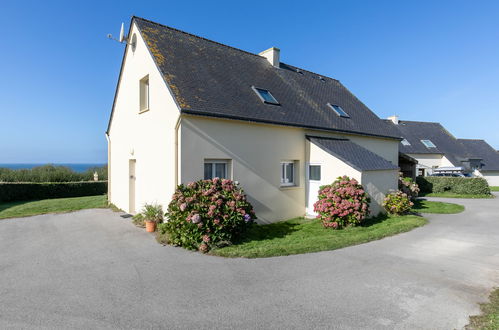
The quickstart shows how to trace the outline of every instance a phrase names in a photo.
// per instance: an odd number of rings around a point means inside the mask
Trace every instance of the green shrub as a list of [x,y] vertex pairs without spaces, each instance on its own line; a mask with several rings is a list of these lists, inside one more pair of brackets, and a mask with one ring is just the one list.
[[132,217],[132,223],[136,226],[142,228],[146,227],[145,226],[145,221],[144,217],[140,212]]
[[255,217],[252,206],[247,200],[243,191],[236,182],[226,179],[215,178],[211,180],[202,180],[185,185],[181,184],[177,188],[169,205],[166,215],[168,219],[165,223],[159,226],[159,231],[167,234],[169,243],[189,249],[196,249],[206,253],[210,248],[232,243],[234,239],[241,235]]
[[155,204],[145,204],[142,209],[141,213],[143,217],[144,221],[148,221],[157,223],[161,223],[163,220],[163,210],[161,205]]
[[54,183],[0,183],[0,202],[4,202],[28,200],[36,200],[56,198],[75,197],[98,195],[101,195],[107,193],[107,182],[104,181],[90,182],[76,182]]
[[347,226],[354,226],[359,224],[366,218],[369,213],[369,198],[362,186],[355,179],[351,179],[346,176],[336,178],[338,179],[330,185],[321,186],[319,192],[318,200],[314,205],[314,211],[318,213],[317,218],[321,219],[323,226],[327,228],[340,229]]
[[97,172],[99,181],[103,181],[107,180],[107,166],[91,168],[82,173],[76,172],[68,167],[62,166],[45,165],[27,169],[16,169],[0,168],[0,182],[69,182],[92,181],[94,180],[94,172]]
[[398,215],[402,215],[408,213],[411,209],[414,203],[410,201],[410,197],[405,193],[401,191],[397,191],[391,193],[386,196],[383,202],[383,206],[389,214]]
[[486,195],[490,194],[490,188],[486,180],[482,178],[449,177],[417,177],[416,181],[420,188],[422,193],[444,193],[444,192],[457,194],[480,195]]

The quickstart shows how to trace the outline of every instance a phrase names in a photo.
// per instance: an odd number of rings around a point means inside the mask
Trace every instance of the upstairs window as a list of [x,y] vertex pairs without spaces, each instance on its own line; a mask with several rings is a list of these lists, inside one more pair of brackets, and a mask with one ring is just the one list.
[[265,89],[259,88],[252,86],[252,88],[259,97],[260,98],[262,102],[269,104],[279,105],[279,103],[269,91]]
[[421,140],[422,143],[428,148],[436,148],[436,145],[430,140]]
[[146,76],[140,80],[140,85],[139,89],[140,97],[140,104],[139,111],[142,112],[149,110],[149,76]]
[[401,142],[402,144],[402,145],[406,146],[410,146],[411,145],[409,141],[408,140],[404,138]]
[[340,106],[331,104],[332,103],[327,103],[328,106],[333,110],[334,110],[337,115],[344,118],[350,118],[350,117]]

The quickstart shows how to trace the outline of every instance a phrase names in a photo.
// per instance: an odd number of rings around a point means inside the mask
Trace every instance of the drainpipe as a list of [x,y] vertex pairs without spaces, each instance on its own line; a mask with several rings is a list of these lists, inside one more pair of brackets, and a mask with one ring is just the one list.
[[174,192],[179,183],[179,137],[178,135],[182,117],[180,113],[179,115],[176,122],[174,135],[175,133],[175,153],[174,157],[175,163],[175,173]]
[[112,202],[111,201],[111,141],[108,132],[106,132],[105,135],[107,140],[108,148],[108,166],[107,164],[108,170],[108,188],[107,195],[108,193],[107,199],[108,197],[108,203]]

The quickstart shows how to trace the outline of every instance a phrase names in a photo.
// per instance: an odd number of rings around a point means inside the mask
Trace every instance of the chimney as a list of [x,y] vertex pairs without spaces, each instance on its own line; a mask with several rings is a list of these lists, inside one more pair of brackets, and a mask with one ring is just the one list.
[[259,53],[259,55],[265,57],[273,66],[278,68],[280,63],[280,49],[273,47]]
[[387,119],[392,121],[395,125],[398,125],[399,123],[399,117],[398,115],[394,115],[387,118]]

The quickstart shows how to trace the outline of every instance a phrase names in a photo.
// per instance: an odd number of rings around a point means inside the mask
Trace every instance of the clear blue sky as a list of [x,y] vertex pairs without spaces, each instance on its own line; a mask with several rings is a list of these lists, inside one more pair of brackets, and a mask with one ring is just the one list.
[[138,1],[2,1],[0,27],[3,32],[0,50],[0,163],[23,162],[107,162],[105,132],[118,77],[123,46],[106,38],[107,33],[118,34],[121,21],[128,24],[131,14],[143,17],[252,52],[258,52],[273,46],[281,48],[281,61],[338,79],[381,118],[397,113],[402,119],[440,122],[456,136],[462,138],[483,138],[499,149],[499,1],[326,1],[158,1],[154,2]]

